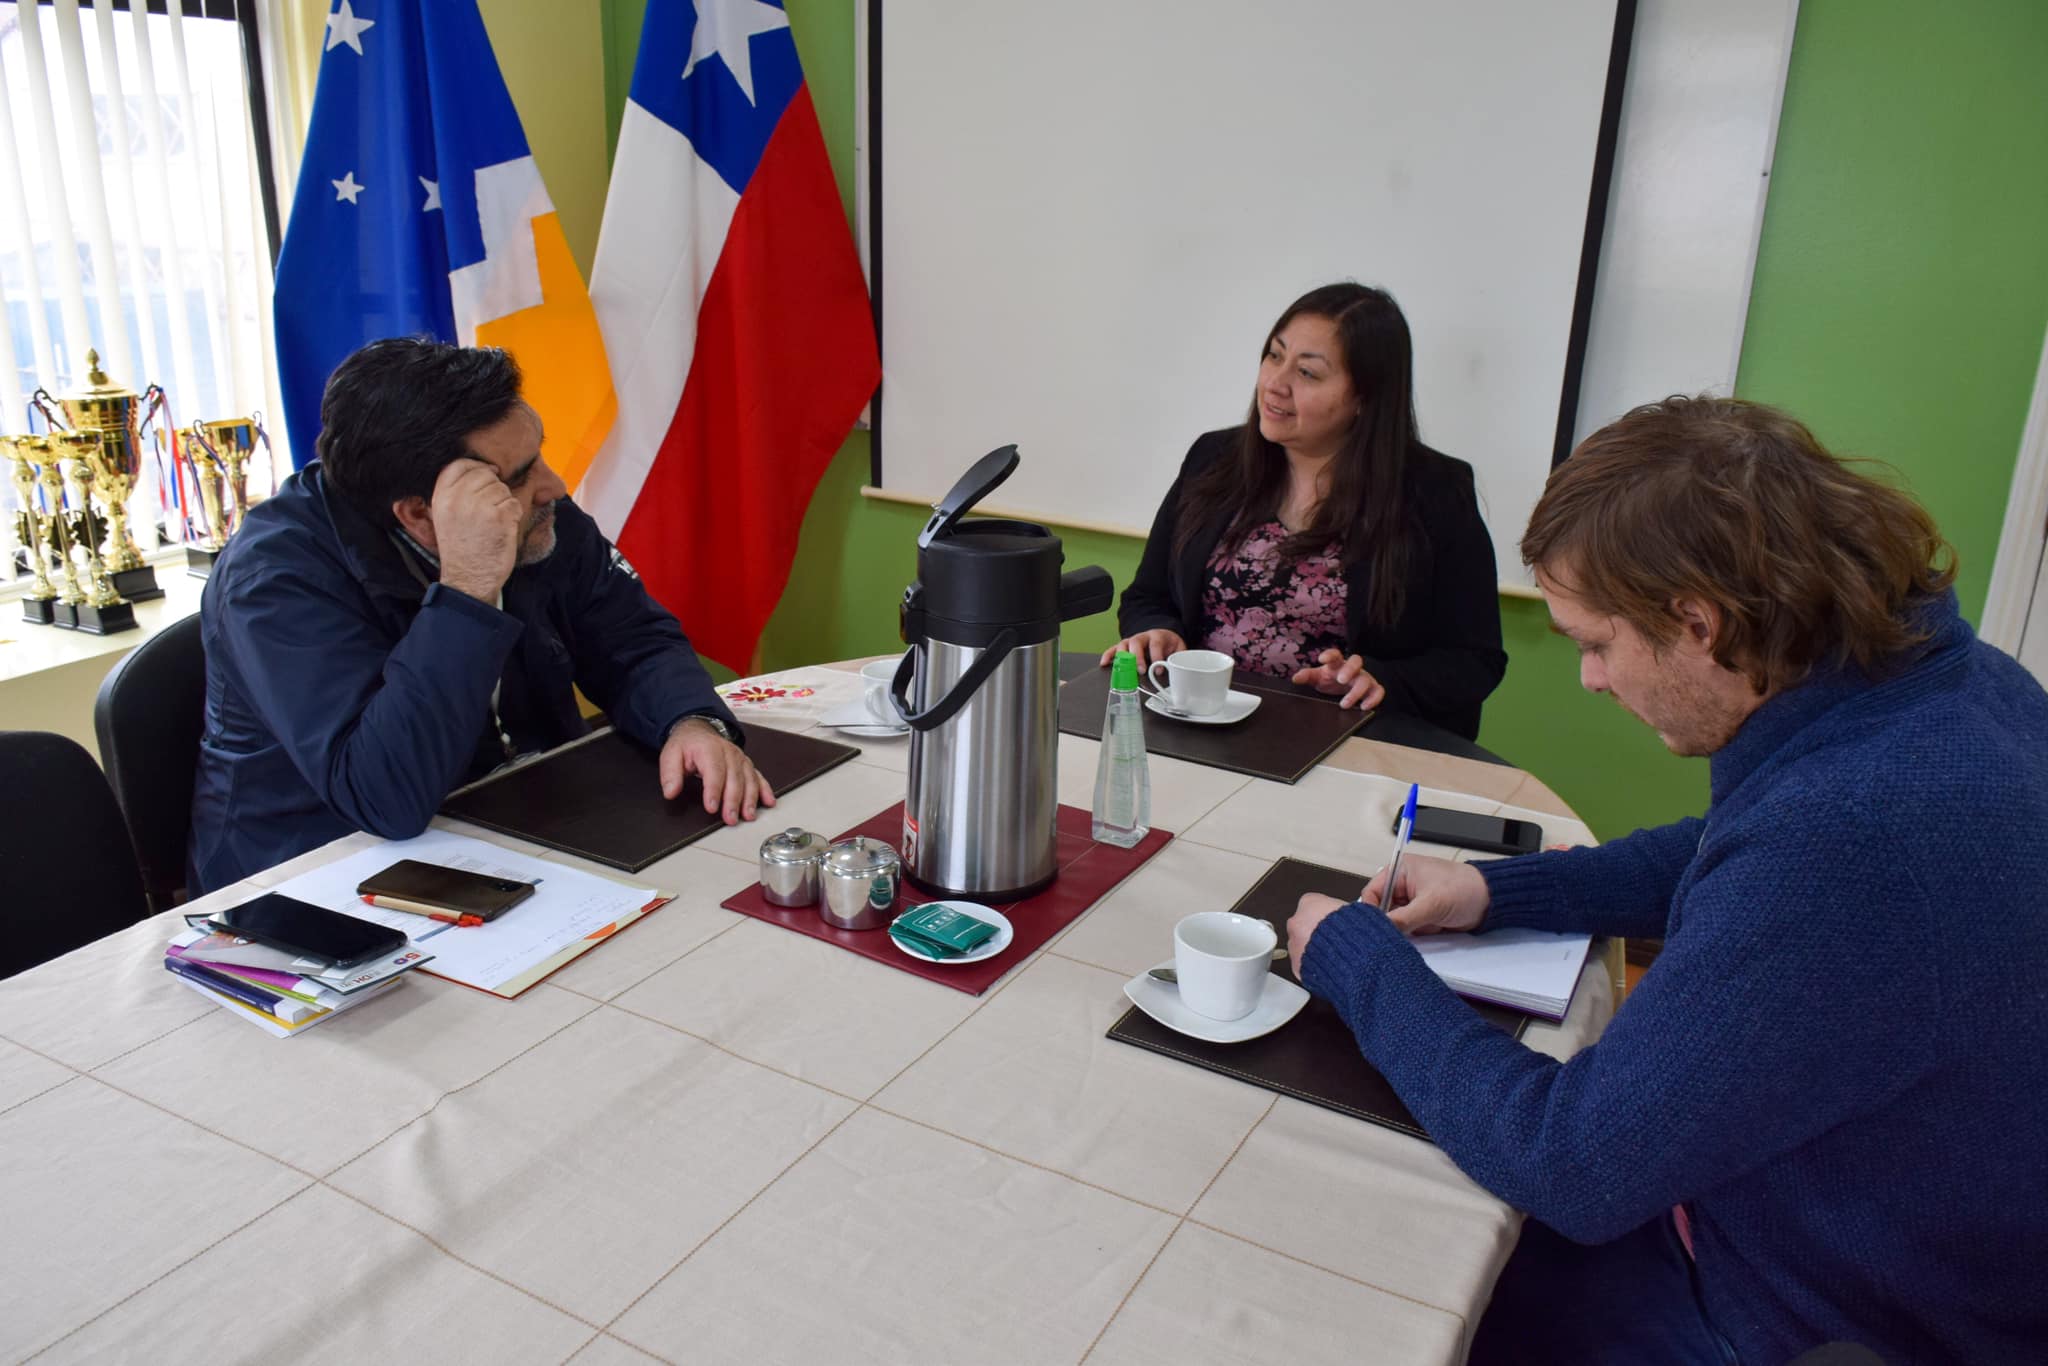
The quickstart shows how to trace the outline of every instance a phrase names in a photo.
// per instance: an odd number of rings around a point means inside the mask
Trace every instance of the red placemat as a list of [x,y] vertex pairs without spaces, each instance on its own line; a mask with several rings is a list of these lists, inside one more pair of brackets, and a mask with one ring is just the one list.
[[[979,995],[1171,842],[1172,833],[1154,829],[1134,847],[1125,849],[1092,841],[1090,812],[1063,804],[1058,808],[1056,850],[1058,876],[1051,887],[1030,897],[993,905],[1012,922],[1013,942],[999,954],[974,963],[949,967],[914,958],[897,947],[884,928],[852,932],[827,925],[814,906],[784,907],[768,903],[757,881],[721,903],[725,907],[838,946],[856,954],[970,994]],[[900,802],[834,839],[868,836],[899,848],[904,805]],[[904,880],[897,904],[898,913],[937,898],[922,893]]]

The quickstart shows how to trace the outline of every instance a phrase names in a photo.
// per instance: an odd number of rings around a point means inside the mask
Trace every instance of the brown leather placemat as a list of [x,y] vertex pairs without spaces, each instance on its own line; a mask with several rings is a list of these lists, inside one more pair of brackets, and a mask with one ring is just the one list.
[[[1335,701],[1282,680],[1264,679],[1237,671],[1230,682],[1233,690],[1257,693],[1262,702],[1245,720],[1224,726],[1178,721],[1146,708],[1145,737],[1148,752],[1292,784],[1373,716],[1373,712],[1340,708]],[[1108,699],[1109,671],[1099,667],[1062,685],[1059,696],[1059,729],[1066,733],[1099,740]]]
[[[1428,1137],[1382,1075],[1364,1059],[1351,1032],[1333,1005],[1313,996],[1295,1018],[1271,1034],[1238,1044],[1215,1044],[1185,1036],[1156,1022],[1133,1005],[1106,1036],[1424,1139]],[[1273,922],[1285,943],[1285,926],[1302,894],[1315,891],[1347,900],[1355,898],[1368,879],[1361,874],[1283,857],[1230,910]],[[1478,1015],[1519,1039],[1528,1017],[1504,1008],[1468,1004]],[[1271,970],[1293,980],[1290,963],[1276,962]]]
[[[633,873],[722,826],[722,818],[704,811],[701,781],[691,775],[677,799],[665,800],[660,793],[657,756],[628,741],[615,730],[607,730],[454,793],[441,807],[442,814]],[[746,753],[780,796],[858,755],[858,748],[755,724],[746,730]]]
[[[768,903],[757,881],[722,902],[722,906],[838,946],[909,973],[977,996],[1152,858],[1174,838],[1170,832],[1153,829],[1131,849],[1095,842],[1091,837],[1091,816],[1087,810],[1060,804],[1056,821],[1056,881],[1047,889],[1024,899],[993,904],[1012,923],[1013,941],[1001,952],[978,962],[948,966],[917,959],[897,948],[885,929],[849,931],[825,923],[813,906],[792,908]],[[900,802],[834,839],[863,835],[901,848],[904,804]],[[898,914],[932,899],[905,880],[899,889]]]

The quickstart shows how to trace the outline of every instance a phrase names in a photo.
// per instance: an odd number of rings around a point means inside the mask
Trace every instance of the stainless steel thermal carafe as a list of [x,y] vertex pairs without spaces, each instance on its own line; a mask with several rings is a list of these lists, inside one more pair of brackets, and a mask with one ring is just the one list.
[[894,705],[911,730],[902,855],[905,876],[926,893],[998,902],[1033,894],[1056,876],[1056,781],[1060,622],[1107,609],[1113,589],[1106,571],[1093,567],[1063,574],[1061,542],[1042,525],[999,519],[961,520],[965,512],[1013,471],[1019,459],[1014,445],[984,456],[941,501],[919,539],[918,580],[905,591],[901,620],[908,649],[890,687]]

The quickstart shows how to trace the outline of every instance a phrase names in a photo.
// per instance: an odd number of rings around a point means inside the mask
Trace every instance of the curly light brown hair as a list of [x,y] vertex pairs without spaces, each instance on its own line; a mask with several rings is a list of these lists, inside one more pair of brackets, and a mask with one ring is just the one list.
[[1721,616],[1713,656],[1721,666],[1742,672],[1760,695],[1802,682],[1816,666],[1852,664],[1873,675],[1897,666],[1928,638],[1913,609],[1949,587],[1955,576],[1955,553],[1917,501],[1830,454],[1805,425],[1777,408],[1736,399],[1679,395],[1638,407],[1590,436],[1552,474],[1519,546],[1524,560],[1602,614],[1622,618],[1660,649],[1680,632],[1677,601],[1712,603]]

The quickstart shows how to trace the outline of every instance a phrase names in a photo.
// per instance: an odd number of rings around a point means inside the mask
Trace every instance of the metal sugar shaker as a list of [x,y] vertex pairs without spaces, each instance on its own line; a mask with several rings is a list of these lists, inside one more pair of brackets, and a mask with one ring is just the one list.
[[822,920],[841,929],[862,930],[883,927],[892,919],[901,876],[901,860],[894,848],[882,841],[866,837],[855,837],[832,845],[823,856],[821,876],[823,898],[818,909]]
[[759,848],[759,880],[765,899],[775,905],[796,907],[816,904],[820,895],[820,862],[829,842],[819,834],[793,827],[766,838]]

